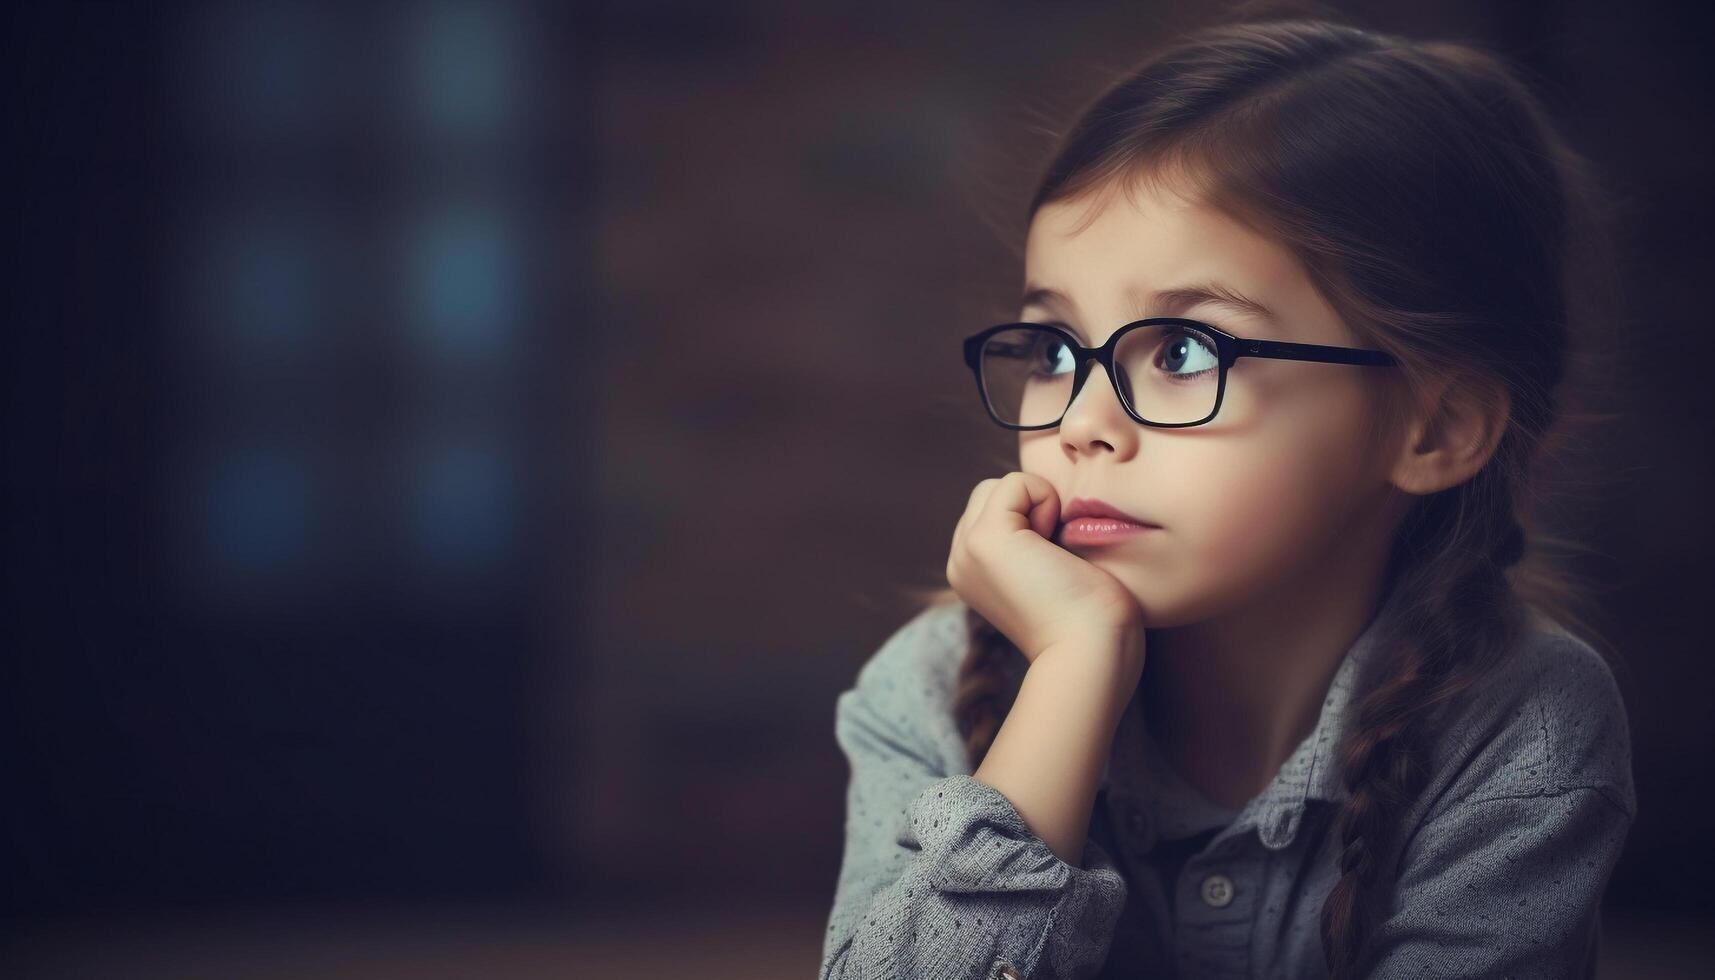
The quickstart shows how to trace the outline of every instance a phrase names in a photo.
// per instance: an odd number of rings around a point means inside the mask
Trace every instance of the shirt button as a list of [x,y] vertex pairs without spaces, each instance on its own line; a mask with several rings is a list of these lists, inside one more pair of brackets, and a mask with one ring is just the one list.
[[1217,873],[1206,876],[1201,884],[1201,898],[1208,905],[1215,908],[1222,908],[1227,906],[1233,898],[1234,890],[1232,880],[1224,875]]

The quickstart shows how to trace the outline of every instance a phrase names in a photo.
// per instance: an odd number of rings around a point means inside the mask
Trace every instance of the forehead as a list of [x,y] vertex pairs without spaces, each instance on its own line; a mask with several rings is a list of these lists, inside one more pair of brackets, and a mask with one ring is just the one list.
[[1278,309],[1318,305],[1314,287],[1296,256],[1280,244],[1262,236],[1186,192],[1142,182],[1129,195],[1111,184],[1081,197],[1043,204],[1031,221],[1025,248],[1026,280],[1066,292],[1092,316],[1100,309],[1110,315],[1128,291],[1144,292],[1187,281],[1219,280]]

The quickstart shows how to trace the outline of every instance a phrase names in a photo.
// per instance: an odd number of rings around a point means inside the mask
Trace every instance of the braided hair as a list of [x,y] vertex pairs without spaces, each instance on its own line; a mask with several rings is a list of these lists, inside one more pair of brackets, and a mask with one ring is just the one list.
[[[1560,137],[1531,91],[1498,55],[1468,43],[1418,42],[1319,19],[1226,22],[1181,37],[1114,80],[1064,132],[1026,213],[1117,180],[1146,179],[1169,163],[1205,177],[1204,201],[1272,236],[1300,257],[1328,301],[1362,340],[1395,356],[1408,394],[1449,379],[1506,416],[1506,428],[1483,470],[1457,486],[1417,498],[1394,533],[1388,565],[1388,593],[1402,592],[1384,642],[1389,660],[1378,684],[1359,699],[1337,752],[1348,795],[1334,819],[1341,874],[1321,907],[1321,939],[1335,980],[1360,976],[1385,897],[1402,812],[1424,786],[1429,736],[1441,711],[1511,650],[1532,609],[1588,634],[1566,552],[1578,543],[1533,526],[1527,503],[1542,499],[1533,461],[1556,450],[1572,422],[1596,420],[1567,408],[1567,376],[1612,354],[1575,346],[1585,323],[1614,316],[1612,265],[1591,165]],[[1029,666],[1020,651],[977,612],[966,609],[968,643],[951,706],[974,767],[985,756]],[[1373,448],[1397,421],[1408,396],[1380,382],[1370,423]],[[953,589],[911,589],[918,600],[955,601]]]

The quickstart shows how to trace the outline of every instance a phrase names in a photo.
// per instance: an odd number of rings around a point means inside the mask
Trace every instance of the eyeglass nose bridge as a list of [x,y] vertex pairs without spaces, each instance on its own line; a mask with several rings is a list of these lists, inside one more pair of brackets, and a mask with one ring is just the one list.
[[[1121,335],[1129,331],[1121,330],[1112,335],[1107,342],[1097,348],[1076,347],[1073,381],[1071,395],[1059,418],[1055,422],[1036,428],[1056,428],[1063,424],[1066,416],[1075,403],[1091,373],[1092,361],[1101,364],[1118,403],[1129,418],[1138,424],[1158,428],[1183,428],[1207,423],[1219,412],[1225,393],[1228,368],[1244,348],[1217,341],[1217,383],[1213,407],[1203,419],[1184,422],[1158,422],[1145,419],[1122,388],[1117,373],[1116,353]],[[1260,341],[1242,341],[1253,351],[1260,349]]]
[[1057,426],[1064,422],[1065,417],[1076,402],[1092,372],[1092,364],[1098,363],[1103,367],[1106,379],[1122,409],[1135,420],[1135,410],[1120,387],[1113,358],[1114,347],[1109,345],[1093,349],[1081,349],[1077,356],[1071,393],[1059,419],[1053,424]]

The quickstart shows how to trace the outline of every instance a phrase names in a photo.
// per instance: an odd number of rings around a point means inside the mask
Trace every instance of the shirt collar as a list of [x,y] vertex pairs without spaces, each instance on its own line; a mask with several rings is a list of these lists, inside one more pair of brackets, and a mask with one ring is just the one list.
[[1340,741],[1357,696],[1374,682],[1366,669],[1383,638],[1385,621],[1395,608],[1400,590],[1394,589],[1345,654],[1329,685],[1314,730],[1299,743],[1264,790],[1237,812],[1214,803],[1178,775],[1148,731],[1142,714],[1141,689],[1131,698],[1118,725],[1101,786],[1112,805],[1127,815],[1125,822],[1142,850],[1148,851],[1158,838],[1179,839],[1214,827],[1230,826],[1230,834],[1255,830],[1264,846],[1277,850],[1293,843],[1310,799],[1337,802],[1346,798],[1337,755]]

